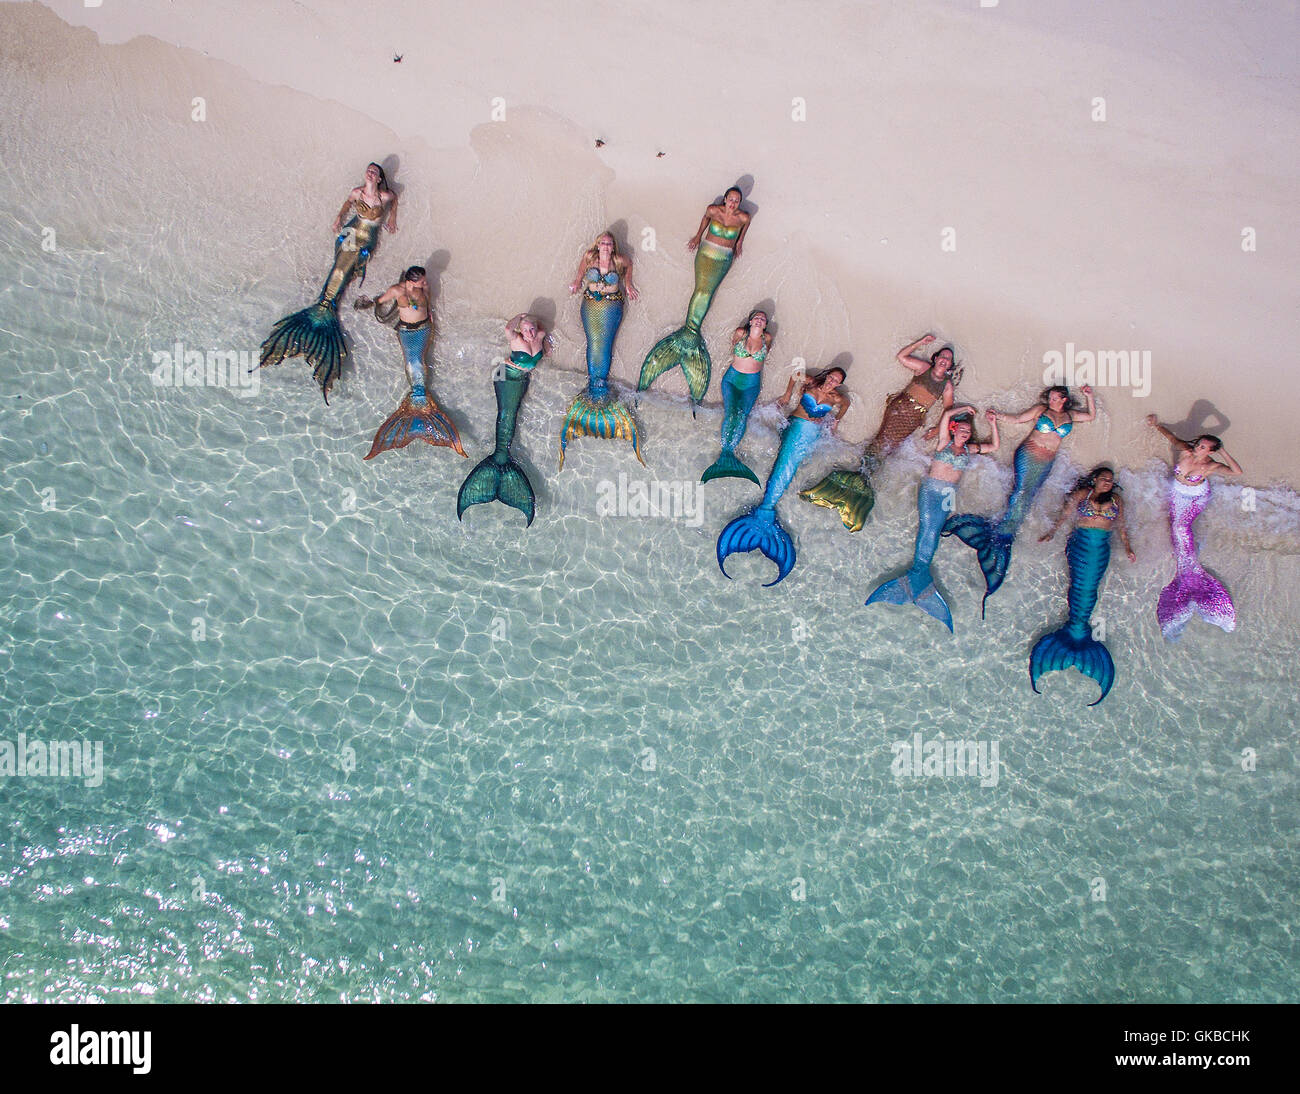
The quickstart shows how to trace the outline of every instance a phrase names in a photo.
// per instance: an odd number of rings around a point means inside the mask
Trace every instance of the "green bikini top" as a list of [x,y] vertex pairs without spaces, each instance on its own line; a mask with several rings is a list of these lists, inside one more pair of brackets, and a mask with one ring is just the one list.
[[738,236],[741,230],[739,226],[735,227],[728,227],[715,220],[710,219],[708,229],[708,233],[728,240],[735,240]]
[[544,351],[540,349],[534,354],[529,354],[521,350],[513,350],[511,354],[511,364],[515,367],[524,370],[530,370],[536,366],[540,361]]
[[735,346],[733,354],[736,357],[748,358],[760,363],[764,362],[769,348],[765,340],[760,349],[751,354],[746,348],[747,336],[739,341]]

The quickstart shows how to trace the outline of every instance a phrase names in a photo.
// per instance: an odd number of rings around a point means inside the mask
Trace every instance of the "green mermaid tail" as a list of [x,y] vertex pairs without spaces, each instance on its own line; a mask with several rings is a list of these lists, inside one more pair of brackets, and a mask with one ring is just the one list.
[[581,310],[587,340],[587,366],[589,378],[587,391],[576,396],[566,414],[561,430],[559,468],[563,467],[568,441],[576,436],[588,436],[606,439],[616,438],[630,441],[637,459],[645,465],[640,449],[641,443],[639,429],[630,409],[609,394],[608,375],[611,367],[614,341],[623,316],[623,301],[621,295],[600,296],[584,291]]
[[725,373],[721,384],[724,407],[724,415],[721,430],[722,445],[719,457],[701,476],[701,481],[706,482],[723,477],[747,478],[757,485],[759,480],[754,472],[734,455],[734,450],[746,432],[748,418],[761,390],[761,373],[741,373],[732,366]]
[[277,364],[287,358],[303,356],[313,370],[313,377],[320,386],[327,406],[330,390],[340,374],[347,353],[337,313],[337,302],[354,275],[359,275],[358,285],[363,283],[367,264],[378,236],[380,220],[371,221],[354,214],[336,240],[334,265],[327,278],[317,302],[278,321],[261,347],[259,367]]
[[700,403],[708,389],[711,372],[711,359],[701,334],[701,325],[709,309],[714,294],[724,278],[734,258],[733,251],[704,240],[697,247],[695,262],[695,289],[689,303],[685,325],[658,342],[644,360],[637,390],[645,390],[665,372],[680,366],[685,376],[692,401]]
[[874,507],[875,496],[873,487],[865,474],[845,469],[839,469],[831,472],[815,486],[800,492],[799,497],[814,504],[837,511],[845,528],[851,532],[860,531]]
[[493,453],[481,461],[469,474],[460,487],[457,500],[457,517],[462,520],[464,511],[471,506],[497,500],[522,512],[527,517],[527,525],[531,525],[535,514],[535,496],[524,470],[510,458],[509,450],[516,428],[519,409],[529,385],[530,371],[505,365],[505,378],[494,381],[498,409],[496,428],[496,446]]

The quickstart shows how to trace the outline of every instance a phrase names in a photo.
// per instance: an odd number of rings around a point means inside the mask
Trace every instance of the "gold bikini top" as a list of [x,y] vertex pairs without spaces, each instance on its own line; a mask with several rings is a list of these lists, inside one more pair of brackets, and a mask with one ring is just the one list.
[[356,213],[364,219],[373,220],[379,219],[383,213],[383,209],[382,198],[380,205],[372,206],[359,198],[354,198],[352,203]]

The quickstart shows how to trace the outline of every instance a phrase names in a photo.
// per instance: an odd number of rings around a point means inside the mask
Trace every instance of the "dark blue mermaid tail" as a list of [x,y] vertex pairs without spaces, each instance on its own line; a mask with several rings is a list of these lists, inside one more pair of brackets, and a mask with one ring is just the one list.
[[701,325],[709,309],[713,296],[726,274],[734,258],[732,250],[711,243],[706,239],[698,245],[695,260],[695,286],[683,327],[660,340],[645,358],[637,389],[645,391],[659,376],[675,367],[681,367],[686,379],[691,398],[697,404],[702,401],[707,391],[711,374],[711,359],[701,334]]
[[462,456],[466,456],[454,425],[424,389],[424,352],[432,332],[432,325],[428,320],[416,326],[400,324],[396,332],[404,357],[412,387],[395,412],[387,418],[376,433],[371,449],[364,459],[368,460],[383,452],[403,447],[418,438],[432,445],[450,447]]
[[457,515],[460,520],[468,507],[496,500],[522,511],[530,526],[535,516],[535,496],[524,470],[510,458],[509,450],[515,431],[519,409],[529,385],[530,373],[507,364],[504,369],[504,378],[493,381],[498,406],[495,450],[472,470],[460,487],[457,500]]
[[608,383],[615,337],[622,320],[624,307],[622,295],[600,296],[585,290],[580,310],[587,341],[587,367],[589,379],[587,391],[576,396],[566,414],[561,430],[559,467],[563,467],[567,444],[573,436],[588,436],[606,439],[616,438],[630,441],[637,459],[644,465],[639,429],[630,409],[611,395]]
[[717,460],[702,473],[701,481],[706,482],[723,477],[745,478],[759,485],[759,480],[755,473],[734,455],[734,451],[745,434],[749,415],[759,395],[762,384],[761,373],[741,373],[732,366],[724,375],[721,384],[724,408],[724,414],[721,430],[721,451]]
[[987,599],[1001,587],[1010,566],[1012,545],[1020,526],[1030,510],[1037,494],[1048,477],[1054,461],[1054,455],[1044,461],[1025,443],[1016,450],[1014,459],[1015,483],[1002,517],[995,523],[986,518],[970,514],[960,514],[949,517],[942,531],[943,536],[955,535],[963,542],[976,550],[978,560],[986,582],[986,593],[981,604],[981,615],[983,619]]
[[1090,618],[1098,599],[1100,583],[1107,569],[1110,555],[1110,530],[1084,527],[1075,529],[1069,538],[1066,551],[1069,568],[1068,612],[1066,625],[1057,631],[1043,635],[1034,646],[1030,658],[1031,685],[1036,693],[1038,680],[1048,672],[1074,667],[1101,685],[1101,696],[1092,705],[1098,705],[1106,696],[1114,683],[1115,669],[1111,655],[1105,645],[1091,636]]
[[806,418],[792,417],[788,422],[779,451],[768,480],[762,502],[755,508],[731,521],[722,531],[717,542],[718,565],[726,577],[724,561],[730,554],[758,549],[778,566],[778,577],[763,587],[769,587],[778,583],[788,575],[797,560],[792,539],[780,524],[775,507],[797,472],[799,465],[816,444],[820,435],[820,426]]
[[354,215],[336,239],[334,265],[323,287],[317,302],[278,321],[261,347],[259,367],[274,365],[287,358],[303,356],[312,367],[313,377],[320,386],[327,406],[329,392],[339,375],[347,353],[337,313],[338,300],[354,275],[359,275],[358,285],[364,282],[366,266],[377,238],[380,222],[367,220]]
[[931,564],[938,545],[946,514],[951,511],[955,484],[927,476],[922,479],[918,494],[918,509],[919,523],[912,566],[906,575],[879,585],[865,602],[868,606],[874,603],[914,604],[944,624],[952,632],[953,624],[950,610],[934,585]]
[[1174,479],[1171,485],[1170,504],[1170,528],[1176,563],[1176,574],[1172,582],[1163,589],[1158,599],[1157,614],[1164,636],[1175,641],[1195,613],[1199,613],[1206,621],[1230,633],[1236,626],[1235,607],[1225,587],[1202,567],[1192,526],[1208,504],[1211,495],[1208,481],[1189,486]]

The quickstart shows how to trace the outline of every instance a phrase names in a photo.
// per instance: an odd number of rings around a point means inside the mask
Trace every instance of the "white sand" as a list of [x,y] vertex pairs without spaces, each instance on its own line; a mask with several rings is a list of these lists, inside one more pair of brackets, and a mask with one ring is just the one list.
[[[779,334],[764,392],[774,396],[794,355],[814,366],[849,352],[855,407],[842,435],[857,441],[876,428],[882,396],[904,383],[893,352],[927,329],[956,344],[968,367],[961,396],[1015,410],[1041,389],[1044,353],[1067,348],[1151,351],[1151,393],[1099,387],[1102,421],[1070,439],[1072,459],[1140,465],[1168,448],[1141,426],[1147,412],[1178,423],[1196,399],[1207,399],[1231,424],[1219,430],[1255,484],[1300,480],[1288,415],[1296,405],[1297,97],[1296,3],[1271,1],[1247,12],[1209,0],[1141,6],[1122,0],[1085,4],[919,0],[906,4],[685,3],[431,5],[425,0],[395,0],[362,19],[342,0],[297,3],[107,0],[98,8],[57,0],[48,7],[110,44],[157,38],[95,55],[124,91],[113,103],[80,103],[80,119],[126,138],[138,124],[156,141],[189,141],[170,182],[183,200],[188,169],[232,176],[228,209],[200,209],[221,231],[255,193],[272,223],[252,266],[265,271],[281,245],[296,270],[319,264],[330,219],[369,157],[390,165],[403,192],[401,232],[383,245],[376,282],[440,250],[451,256],[441,284],[441,310],[504,317],[549,297],[559,306],[560,364],[581,367],[582,330],[564,288],[583,245],[611,222],[634,244],[652,227],[658,249],[635,254],[642,298],[621,330],[615,374],[632,382],[653,339],[680,323],[692,280],[685,243],[706,203],[742,177],[758,216],[704,327],[720,360],[726,330],[758,302],[774,302]],[[229,132],[206,160],[203,141],[234,117],[259,117],[248,163],[229,163]],[[32,56],[60,36],[8,3],[0,17]],[[51,95],[78,79],[51,59]],[[207,98],[207,129],[188,120],[192,96]],[[297,301],[263,301],[266,323]],[[298,145],[277,157],[265,151],[290,133]],[[955,228],[957,251],[941,250],[942,229]],[[1105,97],[1106,121],[1092,121],[1093,97]],[[1243,251],[1242,229],[1254,228],[1258,250]],[[791,118],[795,98],[806,101],[806,121]],[[505,121],[490,120],[496,97],[505,101]]]

